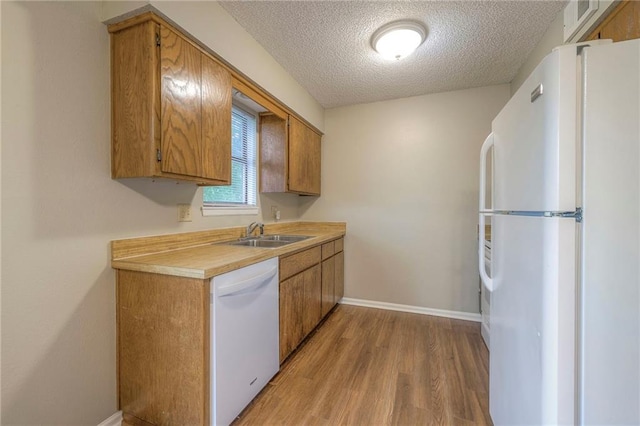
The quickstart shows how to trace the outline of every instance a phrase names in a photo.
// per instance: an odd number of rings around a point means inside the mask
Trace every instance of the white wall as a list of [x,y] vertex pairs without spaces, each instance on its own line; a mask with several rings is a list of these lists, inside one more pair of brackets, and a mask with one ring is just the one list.
[[[560,11],[558,15],[550,25],[540,41],[531,52],[526,60],[511,83],[511,94],[513,95],[544,57],[551,52],[553,48],[564,44],[564,11]],[[616,6],[617,2],[610,0],[599,0],[598,10],[572,38],[568,43],[577,43],[581,37],[587,35],[595,29],[608,15]]]
[[543,58],[552,51],[552,49],[563,44],[563,12],[561,11],[548,28],[540,41],[532,51],[514,79],[511,81],[511,94],[514,94]]
[[[2,424],[97,424],[116,411],[115,321],[115,276],[109,262],[109,240],[127,237],[190,231],[227,226],[245,225],[262,216],[201,217],[198,211],[201,204],[201,191],[194,185],[136,179],[121,181],[110,180],[110,120],[109,37],[102,20],[101,2],[0,2],[1,6],[2,56],[2,162],[1,166],[2,244],[2,351],[1,366]],[[283,220],[298,219],[298,197],[290,194],[260,196],[263,206],[279,205]],[[234,44],[245,36],[232,25],[226,25],[226,48],[249,58],[257,52],[246,40]],[[268,91],[273,78],[274,87],[285,93],[291,78],[270,69],[268,79],[257,68],[250,70]],[[194,222],[178,224],[176,203],[192,203]],[[292,88],[286,98],[290,105],[308,105],[308,94],[297,100],[298,88]],[[211,19],[231,19],[220,7],[200,7],[198,13],[225,14]],[[320,126],[322,118],[308,116],[313,123]],[[198,4],[181,2],[186,10]]]
[[[1,296],[2,292],[2,244],[0,243],[0,330],[2,330],[2,300]],[[2,416],[1,414],[2,400],[2,394],[1,390],[2,378],[2,348],[1,331],[0,333],[0,424]],[[0,137],[0,224],[2,223],[2,187],[1,182],[2,170],[1,163],[2,165],[1,157],[1,135]],[[2,80],[1,75],[2,71],[0,66],[0,95],[2,92]],[[0,225],[0,242],[2,241],[2,228]],[[0,136],[2,133],[2,120],[0,120]],[[0,6],[0,23],[2,18],[2,9]],[[2,113],[1,102],[0,103],[0,117],[2,117]],[[2,54],[2,49],[0,45],[0,59]],[[0,38],[1,41],[1,35]]]
[[345,251],[345,293],[346,297],[473,313],[478,313],[478,282],[476,236],[478,195],[479,155],[481,144],[490,131],[491,121],[509,98],[509,85],[495,86],[336,108],[325,111],[325,135],[322,148],[322,198],[301,201],[302,219],[343,220],[348,223]]

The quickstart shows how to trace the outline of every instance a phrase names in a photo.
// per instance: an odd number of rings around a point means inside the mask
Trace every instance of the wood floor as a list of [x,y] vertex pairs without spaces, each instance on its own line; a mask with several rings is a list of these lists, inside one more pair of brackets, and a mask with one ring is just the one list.
[[488,412],[488,351],[481,340],[479,323],[413,314],[344,305],[339,305],[325,322],[283,366],[280,372],[234,422],[233,426],[248,425],[475,425],[492,424]]

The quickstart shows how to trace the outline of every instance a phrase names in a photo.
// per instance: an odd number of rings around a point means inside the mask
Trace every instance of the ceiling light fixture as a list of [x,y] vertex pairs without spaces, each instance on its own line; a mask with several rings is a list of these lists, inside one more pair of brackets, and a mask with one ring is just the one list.
[[426,29],[421,23],[414,21],[404,20],[402,21],[396,21],[385,25],[377,30],[373,35],[371,41],[372,47],[382,56],[387,59],[399,60],[409,55],[419,47],[424,41],[426,37]]

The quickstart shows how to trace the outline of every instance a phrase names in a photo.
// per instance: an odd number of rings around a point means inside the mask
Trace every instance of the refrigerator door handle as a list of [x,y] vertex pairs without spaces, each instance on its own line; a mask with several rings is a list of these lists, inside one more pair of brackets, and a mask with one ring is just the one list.
[[479,270],[481,279],[483,283],[489,291],[493,291],[493,282],[486,272],[485,263],[485,240],[484,236],[485,228],[485,219],[486,203],[486,165],[487,153],[494,143],[493,131],[485,140],[481,148],[480,163],[479,213],[478,243],[479,247],[478,252]]
[[479,236],[478,241],[479,247],[478,252],[479,270],[481,279],[483,283],[486,287],[489,292],[493,291],[493,282],[492,278],[487,275],[485,264],[485,253],[484,234],[483,236],[485,225],[485,214],[481,213],[479,215]]
[[494,144],[494,136],[492,131],[485,140],[482,146],[480,156],[480,189],[479,207],[479,211],[482,212],[487,210],[486,204],[486,172],[487,154],[489,150]]

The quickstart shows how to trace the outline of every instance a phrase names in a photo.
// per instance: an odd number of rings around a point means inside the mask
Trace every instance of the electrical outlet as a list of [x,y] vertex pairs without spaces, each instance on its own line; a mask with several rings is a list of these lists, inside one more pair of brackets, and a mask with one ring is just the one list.
[[192,221],[191,210],[191,205],[189,204],[178,204],[178,222],[190,222]]
[[276,221],[280,220],[280,211],[278,208],[278,206],[271,206],[271,212],[272,216]]

